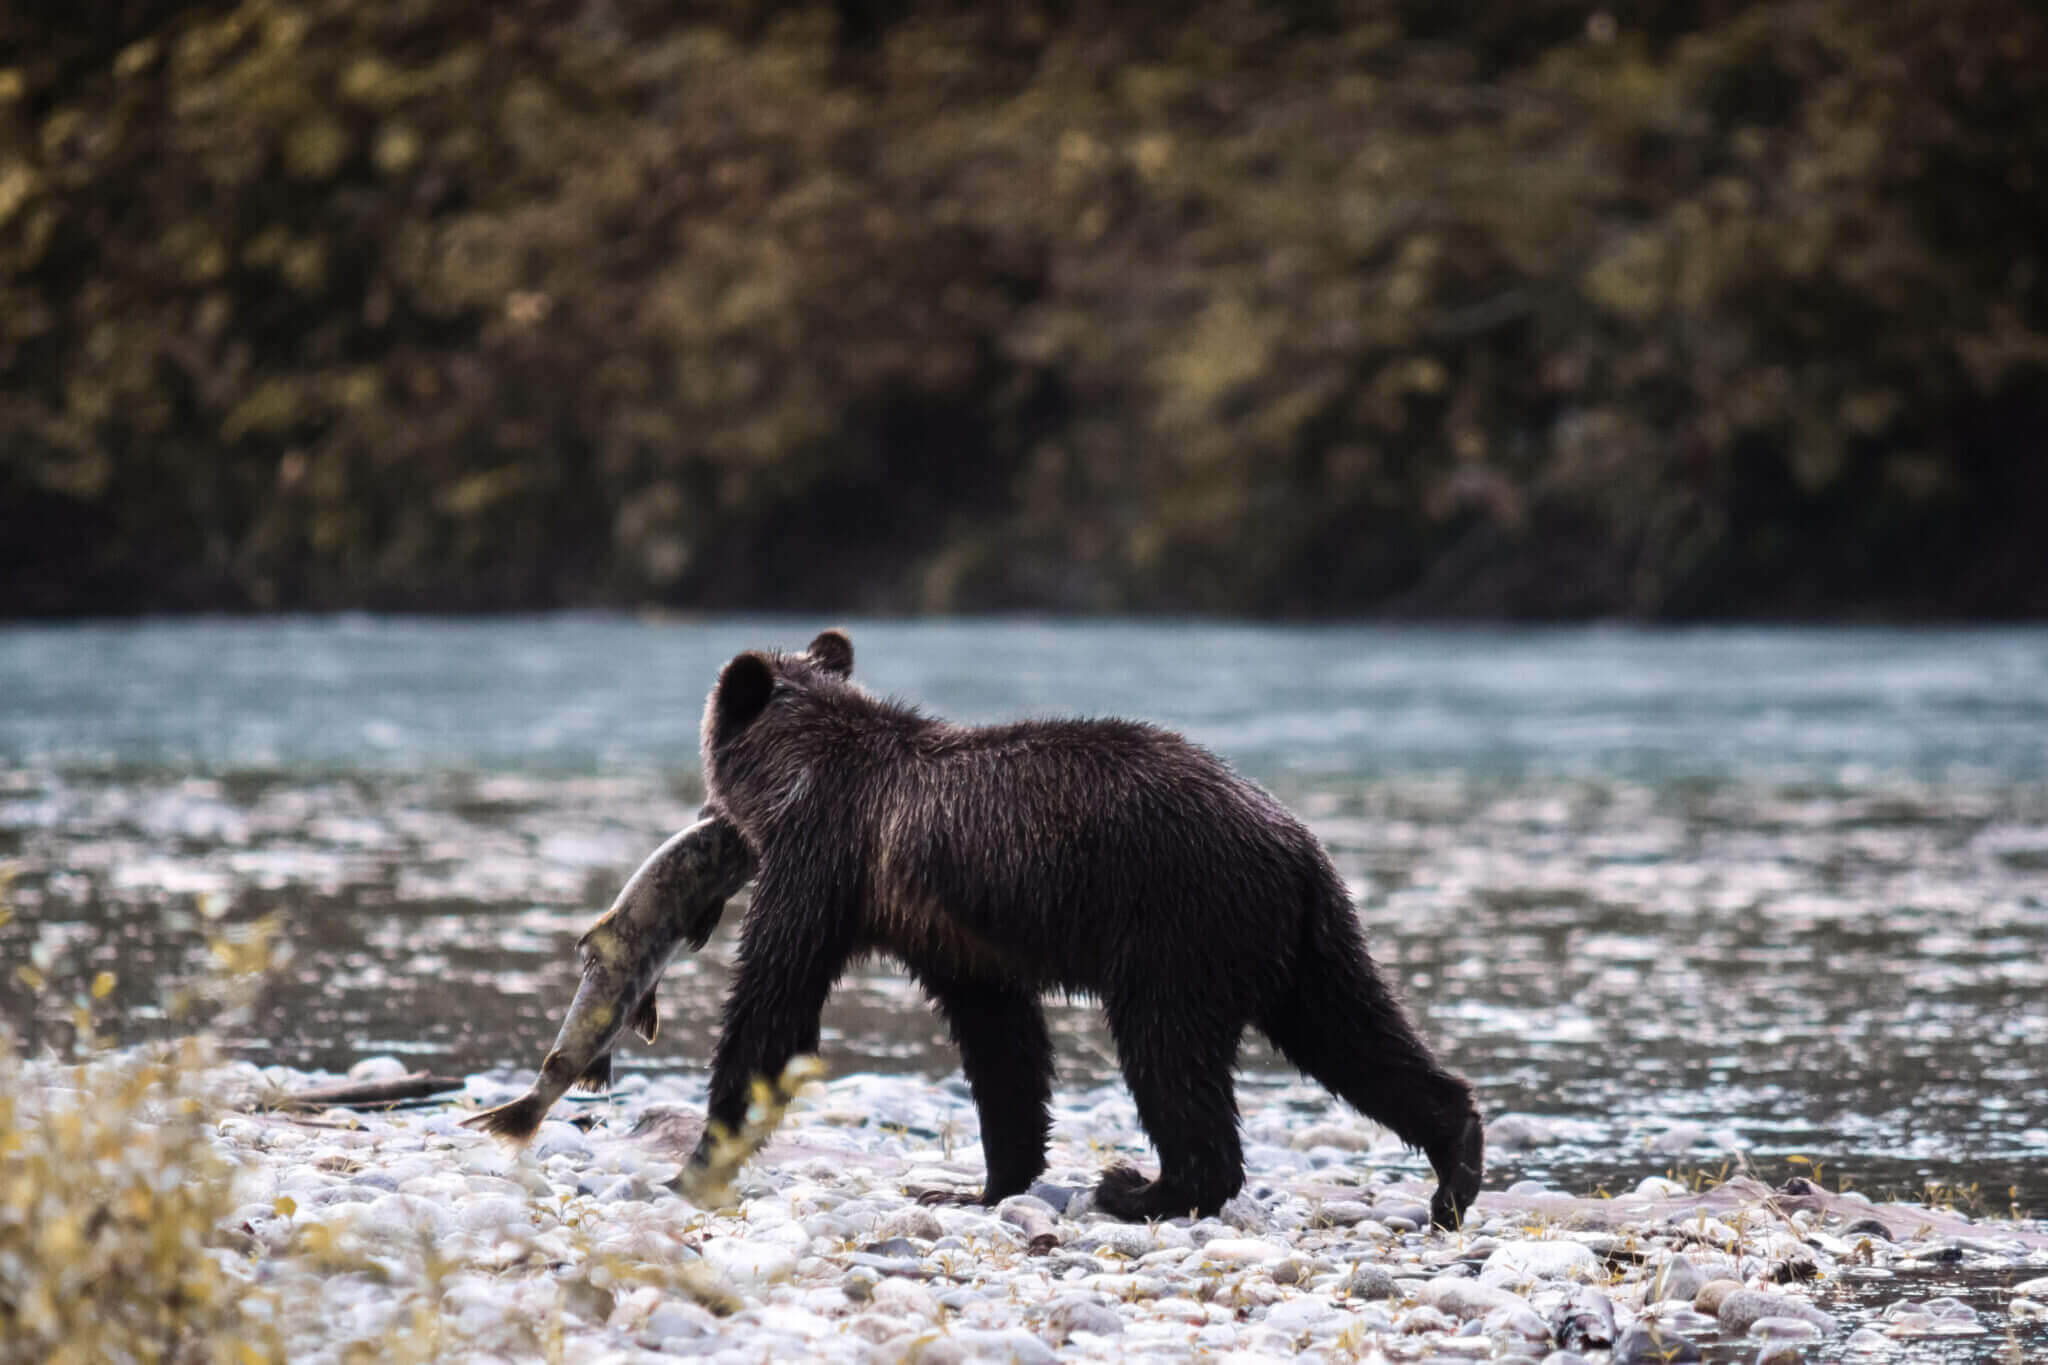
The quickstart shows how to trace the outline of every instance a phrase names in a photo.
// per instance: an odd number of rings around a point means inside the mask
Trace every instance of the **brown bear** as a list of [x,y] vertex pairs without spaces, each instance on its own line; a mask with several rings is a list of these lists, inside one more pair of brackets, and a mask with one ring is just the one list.
[[1154,1181],[1123,1165],[1105,1172],[1095,1192],[1096,1208],[1128,1220],[1213,1214],[1244,1181],[1232,1075],[1244,1028],[1255,1026],[1296,1066],[1427,1155],[1438,1176],[1432,1219],[1455,1228],[1480,1188],[1484,1131],[1467,1082],[1439,1066],[1370,962],[1349,894],[1315,839],[1274,797],[1176,733],[1125,720],[1039,720],[983,727],[958,726],[872,695],[852,681],[853,646],[842,632],[825,631],[802,653],[743,652],[725,665],[706,703],[701,746],[710,807],[735,824],[761,864],[712,1066],[708,1116],[736,1130],[746,1111],[750,1080],[816,1048],[825,998],[852,957],[878,951],[902,961],[950,1025],[981,1118],[987,1204],[1026,1190],[1044,1169],[1054,1057],[1039,998],[1047,989],[1089,994],[1102,1002],[1127,1083],[1162,1166]]

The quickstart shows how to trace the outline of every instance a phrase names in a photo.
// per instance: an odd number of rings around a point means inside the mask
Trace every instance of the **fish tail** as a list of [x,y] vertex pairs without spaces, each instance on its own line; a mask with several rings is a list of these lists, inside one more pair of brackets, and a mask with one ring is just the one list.
[[595,1058],[569,1085],[572,1090],[599,1093],[608,1091],[611,1085],[613,1072],[613,1056],[609,1051]]
[[462,1120],[463,1126],[480,1130],[496,1137],[523,1144],[531,1140],[541,1123],[549,1106],[538,1091],[531,1091],[518,1099]]

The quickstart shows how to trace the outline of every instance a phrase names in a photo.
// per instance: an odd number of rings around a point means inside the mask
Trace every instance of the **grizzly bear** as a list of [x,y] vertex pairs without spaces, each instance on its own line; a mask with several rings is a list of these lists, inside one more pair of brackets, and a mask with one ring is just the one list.
[[1232,1075],[1244,1028],[1256,1026],[1291,1063],[1428,1156],[1439,1179],[1430,1210],[1437,1225],[1455,1228],[1480,1188],[1484,1131],[1467,1082],[1439,1066],[1374,968],[1347,890],[1311,833],[1270,794],[1173,732],[1126,720],[1038,720],[982,727],[954,725],[869,693],[851,680],[853,647],[844,633],[825,631],[802,653],[742,652],[722,669],[703,713],[702,758],[711,808],[733,822],[760,862],[712,1064],[708,1118],[738,1129],[753,1079],[816,1047],[825,998],[853,956],[883,952],[908,968],[951,1028],[981,1121],[987,1204],[1026,1190],[1045,1168],[1054,1056],[1039,998],[1054,989],[1100,1000],[1139,1116],[1161,1159],[1152,1181],[1125,1165],[1106,1170],[1094,1192],[1094,1207],[1125,1220],[1214,1214],[1245,1180]]

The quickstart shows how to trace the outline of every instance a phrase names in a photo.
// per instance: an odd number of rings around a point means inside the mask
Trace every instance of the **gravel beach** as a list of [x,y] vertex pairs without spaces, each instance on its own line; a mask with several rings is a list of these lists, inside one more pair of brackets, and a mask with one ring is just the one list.
[[[1092,1215],[1085,1190],[1112,1157],[1151,1161],[1126,1095],[1116,1086],[1060,1094],[1046,1182],[995,1209],[920,1205],[918,1193],[975,1188],[981,1168],[974,1110],[961,1082],[853,1074],[812,1089],[738,1181],[736,1207],[708,1213],[667,1190],[703,1102],[701,1079],[627,1073],[610,1099],[560,1104],[531,1146],[517,1153],[457,1125],[466,1114],[517,1095],[531,1073],[476,1076],[451,1101],[388,1112],[260,1113],[261,1098],[339,1080],[333,1076],[229,1062],[196,1076],[213,1149],[231,1165],[231,1195],[210,1249],[298,1362],[366,1359],[400,1341],[446,1359],[627,1361],[685,1354],[721,1361],[1335,1360],[1637,1361],[2032,1358],[2048,1345],[2048,1228],[1791,1186],[1776,1191],[1740,1178],[1702,1191],[1659,1176],[1616,1198],[1584,1198],[1529,1182],[1487,1190],[1462,1233],[1425,1230],[1429,1172],[1380,1130],[1336,1107],[1319,1117],[1276,1105],[1245,1112],[1249,1184],[1218,1218],[1134,1226]],[[22,1113],[54,1113],[92,1090],[78,1069],[26,1062],[20,1072]],[[400,1075],[397,1059],[368,1058],[349,1073],[357,1081]]]

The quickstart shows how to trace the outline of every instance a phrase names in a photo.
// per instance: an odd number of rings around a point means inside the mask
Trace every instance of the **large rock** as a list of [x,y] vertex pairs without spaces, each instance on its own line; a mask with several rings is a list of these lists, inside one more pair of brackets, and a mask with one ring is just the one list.
[[1615,1346],[1611,1355],[1611,1365],[1680,1365],[1684,1362],[1698,1362],[1704,1358],[1700,1345],[1690,1339],[1652,1323],[1642,1323],[1630,1329]]
[[1719,1308],[1726,1297],[1745,1288],[1738,1279],[1711,1279],[1702,1286],[1694,1297],[1694,1306],[1697,1311],[1711,1316],[1718,1314]]
[[797,1258],[791,1250],[775,1244],[731,1238],[712,1238],[703,1243],[702,1254],[705,1262],[734,1283],[764,1286],[789,1278],[794,1274]]
[[1583,1285],[1575,1288],[1553,1308],[1550,1320],[1551,1331],[1560,1346],[1573,1350],[1598,1350],[1610,1348],[1616,1342],[1615,1321],[1612,1303],[1603,1291],[1594,1286]]
[[884,1240],[895,1237],[917,1238],[934,1242],[945,1235],[945,1230],[937,1216],[930,1209],[920,1206],[912,1206],[892,1212],[881,1220],[876,1230],[877,1237]]
[[1421,1302],[1457,1318],[1483,1317],[1497,1308],[1518,1309],[1528,1307],[1525,1301],[1508,1290],[1462,1277],[1444,1276],[1429,1281],[1419,1296]]
[[1739,1289],[1721,1298],[1716,1315],[1723,1333],[1734,1336],[1746,1335],[1752,1324],[1761,1319],[1779,1317],[1799,1318],[1811,1323],[1825,1332],[1833,1329],[1835,1322],[1832,1316],[1805,1300],[1791,1295],[1744,1289]]
[[1392,1274],[1383,1267],[1367,1263],[1358,1265],[1344,1283],[1343,1290],[1349,1297],[1368,1300],[1394,1299],[1399,1293]]
[[1694,1301],[1706,1284],[1705,1275],[1683,1254],[1673,1254],[1657,1271],[1650,1282],[1645,1302],[1658,1302],[1670,1300]]
[[1083,1332],[1105,1335],[1121,1334],[1125,1327],[1118,1314],[1107,1306],[1084,1299],[1070,1298],[1055,1304],[1047,1319],[1048,1332],[1058,1341],[1063,1342],[1073,1333]]
[[1504,1272],[1514,1277],[1543,1280],[1583,1279],[1598,1273],[1601,1265],[1598,1257],[1586,1246],[1577,1242],[1561,1240],[1504,1241],[1488,1257],[1481,1272]]
[[1215,1238],[1204,1244],[1200,1253],[1205,1260],[1225,1264],[1263,1265],[1278,1262],[1287,1256],[1288,1250],[1285,1246],[1251,1238]]

